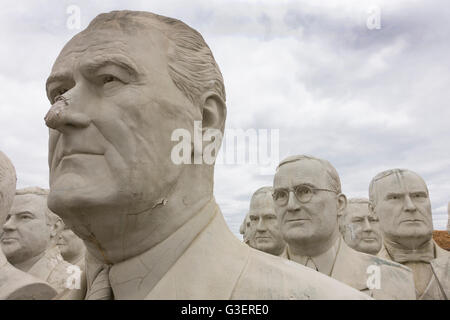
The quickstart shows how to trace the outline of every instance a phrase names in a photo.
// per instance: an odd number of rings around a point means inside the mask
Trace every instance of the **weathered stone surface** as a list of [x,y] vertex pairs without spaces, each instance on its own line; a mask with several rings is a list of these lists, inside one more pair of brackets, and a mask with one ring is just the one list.
[[284,240],[288,243],[285,257],[318,271],[369,294],[377,299],[415,299],[414,286],[411,270],[399,264],[356,251],[347,246],[340,236],[338,222],[338,218],[346,208],[347,202],[346,196],[342,193],[339,175],[336,170],[328,161],[308,156],[299,155],[286,158],[279,164],[274,179],[274,202]]
[[[57,58],[47,82],[47,93],[52,106],[46,118],[50,131],[49,145],[50,191],[48,204],[86,244],[86,259],[87,299],[235,299],[308,299],[333,298],[366,299],[366,295],[323,275],[250,248],[236,239],[227,228],[213,195],[214,161],[198,161],[198,155],[205,156],[205,146],[196,146],[187,155],[187,161],[194,159],[195,164],[176,163],[173,158],[172,134],[182,129],[190,135],[213,131],[223,133],[226,115],[225,93],[222,76],[210,50],[199,33],[180,21],[146,12],[118,11],[97,16],[84,31],[72,38]],[[194,121],[201,121],[201,133],[196,127]]]
[[[13,300],[26,299],[33,299],[37,300],[53,298],[56,294],[56,290],[47,283],[12,266],[7,260],[2,250],[0,248],[0,300],[9,299]],[[0,220],[3,224],[6,220],[14,199],[16,184],[16,175],[14,167],[11,162],[4,153],[0,151]]]
[[272,195],[273,191],[273,187],[261,187],[253,195],[250,202],[250,207],[248,216],[250,221],[250,231],[247,233],[251,234],[251,241],[248,242],[250,246],[258,250],[277,256],[281,255],[285,249],[285,244],[283,239],[274,207]]
[[448,299],[450,284],[450,253],[438,247],[432,239],[432,219],[431,206],[428,189],[424,180],[415,172],[405,169],[391,169],[377,174],[370,183],[369,194],[371,202],[370,209],[379,216],[384,242],[379,256],[402,264],[412,269],[414,276],[415,286],[417,299]]
[[366,198],[353,198],[348,200],[347,206],[343,213],[339,218],[339,228],[344,240],[348,246],[359,252],[375,255],[380,251],[382,244],[381,231],[379,225],[379,221],[378,217],[369,211],[369,200]]

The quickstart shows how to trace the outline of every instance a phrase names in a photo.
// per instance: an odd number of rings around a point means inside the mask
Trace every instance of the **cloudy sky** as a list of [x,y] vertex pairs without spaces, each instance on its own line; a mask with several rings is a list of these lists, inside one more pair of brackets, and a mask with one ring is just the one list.
[[[160,1],[24,1],[2,1],[0,16],[0,129],[0,149],[12,159],[18,172],[18,187],[37,185],[48,188],[47,143],[48,133],[43,120],[49,106],[45,93],[45,81],[56,57],[64,44],[80,30],[69,28],[67,23],[72,15],[66,11],[74,4],[80,11],[80,26],[82,30],[99,13],[119,9],[144,10],[180,19],[200,32],[211,48],[224,76],[228,105],[227,129],[266,130],[271,134],[279,130],[279,153],[270,155],[278,160],[293,154],[308,154],[329,160],[338,170],[347,197],[367,197],[368,183],[377,172],[394,167],[408,168],[422,175],[429,186],[435,229],[445,229],[447,218],[447,204],[450,199],[450,58],[450,6],[447,1],[303,1],[232,1],[228,0]],[[273,176],[262,171],[257,164],[220,164],[215,168],[215,194],[230,227],[236,236],[242,220],[248,209],[250,196],[259,187],[272,184]],[[377,29],[378,11],[380,24]]]

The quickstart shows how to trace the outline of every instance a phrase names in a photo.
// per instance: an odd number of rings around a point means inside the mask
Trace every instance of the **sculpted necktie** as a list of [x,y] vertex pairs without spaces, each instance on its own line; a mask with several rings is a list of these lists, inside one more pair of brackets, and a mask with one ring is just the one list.
[[110,265],[103,265],[101,269],[95,278],[86,295],[85,300],[113,300],[114,298],[113,292],[111,286],[109,279],[109,275]]

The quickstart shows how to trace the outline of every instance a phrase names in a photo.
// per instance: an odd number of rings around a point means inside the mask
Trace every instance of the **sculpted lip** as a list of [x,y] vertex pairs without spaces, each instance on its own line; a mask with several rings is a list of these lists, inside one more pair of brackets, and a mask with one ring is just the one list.
[[297,218],[295,219],[287,219],[286,222],[290,222],[301,221],[312,220],[308,218]]
[[419,219],[405,219],[407,220],[402,220],[401,223],[406,222],[423,222],[423,220]]

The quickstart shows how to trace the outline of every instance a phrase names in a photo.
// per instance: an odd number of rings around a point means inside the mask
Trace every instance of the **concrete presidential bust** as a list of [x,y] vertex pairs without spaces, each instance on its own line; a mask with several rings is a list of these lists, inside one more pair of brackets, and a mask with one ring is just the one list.
[[[274,179],[274,189],[273,198],[283,237],[287,244],[286,257],[301,264],[341,281],[378,299],[414,299],[414,285],[411,271],[399,264],[356,251],[346,245],[339,232],[338,218],[346,208],[347,202],[346,196],[342,193],[340,179],[336,169],[326,160],[304,155],[289,157],[281,161],[277,169]],[[379,285],[373,285],[369,278],[373,267],[379,271]]]
[[[56,295],[56,291],[47,283],[12,266],[8,261],[2,250],[0,248],[0,300],[11,299],[50,299]],[[13,203],[16,185],[16,176],[14,167],[5,154],[0,151],[0,222],[3,225]]]
[[250,222],[250,227],[253,231],[253,240],[249,242],[250,246],[261,251],[278,256],[282,254],[285,248],[285,243],[282,237],[272,198],[273,188],[271,187],[263,187],[255,191],[251,199],[250,204],[249,216]]
[[423,178],[413,171],[406,169],[391,169],[377,174],[372,180],[369,188],[370,210],[378,215],[380,221],[380,225],[383,236],[383,245],[378,255],[383,258],[395,261],[411,268],[413,272],[417,299],[448,299],[450,295],[450,253],[439,247],[432,238],[433,227],[431,205],[428,188]]
[[63,226],[61,219],[48,209],[47,204],[47,197],[48,191],[38,187],[31,187],[17,190],[11,209],[7,216],[5,224],[3,226],[3,233],[1,239],[1,244],[3,251],[9,262],[19,269],[47,282],[55,288],[59,294],[67,289],[66,282],[71,273],[70,264],[63,259],[56,245],[56,243]]
[[348,202],[347,206],[343,213],[339,218],[339,228],[344,240],[348,246],[358,251],[370,254],[375,255],[380,251],[382,245],[381,232],[378,217],[373,212],[369,212],[369,200],[366,198],[350,198]]
[[[50,129],[49,146],[50,192],[48,204],[86,244],[87,299],[169,299],[298,298],[361,297],[357,292],[325,277],[311,276],[308,270],[301,271],[277,257],[270,257],[241,243],[228,229],[213,196],[213,181],[214,163],[198,162],[198,155],[207,152],[196,144],[186,157],[195,164],[180,164],[172,158],[172,133],[179,128],[186,130],[191,136],[223,131],[226,117],[225,91],[222,76],[211,51],[199,33],[180,21],[146,12],[117,11],[98,15],[86,29],[72,38],[65,46],[56,60],[47,82],[47,94],[52,106],[45,120]],[[201,129],[195,126],[194,121],[201,122]],[[275,272],[277,277],[266,276]],[[220,147],[220,138],[215,143]]]

